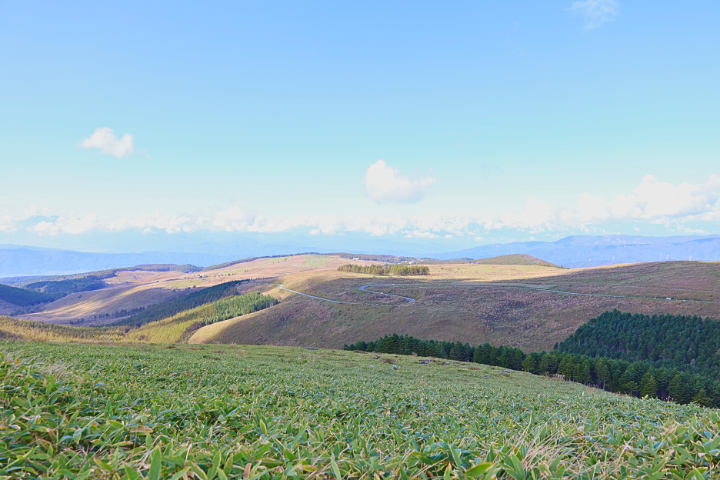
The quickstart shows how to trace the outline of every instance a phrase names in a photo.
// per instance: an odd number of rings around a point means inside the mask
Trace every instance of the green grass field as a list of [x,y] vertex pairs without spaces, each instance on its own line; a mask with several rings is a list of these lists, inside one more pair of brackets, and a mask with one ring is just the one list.
[[323,255],[307,255],[304,262],[300,265],[307,267],[317,267],[325,265],[328,261],[328,257]]
[[0,361],[0,478],[203,479],[252,478],[595,478],[711,478],[720,466],[720,418],[717,411],[650,400],[637,400],[605,393],[576,384],[480,365],[436,361],[421,366],[418,358],[327,350],[257,346],[113,346],[19,342],[0,342],[5,361]]

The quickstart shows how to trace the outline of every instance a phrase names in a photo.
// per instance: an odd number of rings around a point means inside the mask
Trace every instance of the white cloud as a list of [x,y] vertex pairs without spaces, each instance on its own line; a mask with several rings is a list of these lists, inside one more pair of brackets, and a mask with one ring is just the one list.
[[489,230],[504,228],[528,230],[534,231],[547,228],[556,224],[556,212],[548,205],[535,198],[526,198],[526,205],[523,210],[515,212],[506,212],[496,216],[480,218],[479,223]]
[[414,230],[407,232],[405,235],[406,238],[422,238],[431,239],[436,238],[439,236],[438,235],[431,232],[419,230]]
[[[553,207],[537,198],[529,197],[522,209],[490,215],[479,212],[473,215],[447,214],[424,212],[419,215],[350,216],[339,217],[334,215],[296,216],[277,215],[269,217],[257,214],[239,202],[206,214],[163,215],[158,212],[118,218],[102,219],[94,214],[58,216],[53,219],[44,218],[27,229],[40,235],[79,234],[92,231],[118,232],[132,229],[144,232],[163,231],[170,233],[205,231],[272,233],[287,232],[303,229],[314,235],[334,235],[348,232],[368,234],[375,237],[400,235],[411,238],[475,238],[478,242],[490,230],[515,230],[529,233],[573,231],[596,233],[605,225],[625,222],[631,226],[651,223],[665,226],[672,231],[688,233],[697,232],[707,223],[709,232],[715,230],[720,218],[720,176],[713,175],[703,182],[696,184],[685,183],[675,184],[660,181],[649,174],[630,192],[607,198],[587,193],[580,195],[575,203],[567,206]],[[38,211],[47,211],[31,206],[24,214],[0,216],[0,232],[11,233],[17,230],[21,222],[28,222]]]
[[619,4],[618,0],[586,0],[582,1],[574,1],[568,9],[575,14],[582,16],[585,21],[585,28],[589,30],[598,27],[604,23],[612,22],[619,14]]
[[372,199],[380,203],[415,203],[422,199],[425,189],[435,182],[435,177],[427,177],[414,180],[403,174],[398,170],[391,167],[383,160],[378,160],[367,169],[364,180],[367,195]]
[[699,216],[707,216],[717,210],[720,197],[720,176],[712,175],[703,183],[694,185],[683,183],[676,185],[660,181],[648,174],[631,193],[618,195],[610,200],[584,193],[579,200],[574,211],[563,212],[566,223],[594,224],[612,221],[640,220],[659,223],[666,223],[675,219],[691,220]]
[[98,216],[90,214],[83,217],[58,217],[54,222],[42,221],[29,228],[30,231],[42,235],[56,236],[61,233],[75,235],[88,232],[96,228],[98,224]]
[[241,203],[238,202],[227,209],[216,212],[212,223],[214,226],[226,231],[242,230],[247,229],[251,222],[254,220],[255,216],[251,211],[243,207]]
[[121,158],[134,152],[133,141],[133,136],[130,134],[125,134],[119,139],[111,128],[104,127],[96,129],[91,136],[84,140],[78,147],[87,149],[96,148],[105,154],[113,155],[117,158]]
[[103,222],[97,225],[100,230],[116,232],[122,231],[128,229],[137,229],[142,231],[148,233],[154,230],[163,230],[170,234],[184,232],[188,233],[194,231],[207,222],[207,219],[201,216],[184,215],[170,216],[161,214],[157,212],[154,214],[142,214],[129,217],[124,217]]
[[16,231],[17,227],[17,222],[13,216],[7,214],[0,217],[0,233],[12,233]]

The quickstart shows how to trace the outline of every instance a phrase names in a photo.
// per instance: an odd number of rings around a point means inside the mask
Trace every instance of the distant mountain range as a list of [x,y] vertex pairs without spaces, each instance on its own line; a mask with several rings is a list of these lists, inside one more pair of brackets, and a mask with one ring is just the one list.
[[[491,244],[464,250],[416,255],[444,260],[459,258],[479,259],[514,254],[526,254],[559,265],[572,268],[636,262],[684,260],[696,260],[713,261],[720,260],[720,235],[656,237],[619,235],[602,236],[570,236],[554,242],[543,242],[537,241]],[[0,277],[56,275],[77,273],[145,264],[191,264],[203,267],[248,257],[300,253],[311,251],[330,253],[344,250],[323,245],[319,248],[282,245],[268,245],[256,242],[238,245],[233,249],[220,247],[213,253],[175,252],[99,253],[9,245],[0,245]],[[394,248],[389,248],[388,254],[398,254]]]
[[155,252],[133,253],[103,253],[81,252],[69,250],[50,249],[9,245],[0,245],[0,277],[60,275],[102,270],[112,268],[118,268],[144,264],[190,264],[203,266],[230,260],[227,255],[216,255],[189,253],[172,253]]
[[570,236],[554,242],[521,242],[486,245],[464,250],[436,254],[430,256],[440,259],[465,258],[478,259],[510,254],[527,254],[564,267],[575,268],[637,262],[669,261],[678,260],[692,260],[713,261],[720,260],[720,236],[682,236],[658,237],[615,235],[606,236]]

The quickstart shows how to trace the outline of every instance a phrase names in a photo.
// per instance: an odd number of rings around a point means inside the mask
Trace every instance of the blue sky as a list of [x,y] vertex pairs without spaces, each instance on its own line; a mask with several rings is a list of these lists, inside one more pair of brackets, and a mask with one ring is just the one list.
[[1,2],[0,10],[0,242],[99,250],[130,250],[155,234],[169,251],[192,239],[293,238],[304,244],[361,245],[364,238],[462,248],[499,241],[556,239],[570,234],[621,233],[663,235],[720,233],[720,80],[718,2],[639,2],[604,0],[536,2],[231,2],[208,5],[196,2]]

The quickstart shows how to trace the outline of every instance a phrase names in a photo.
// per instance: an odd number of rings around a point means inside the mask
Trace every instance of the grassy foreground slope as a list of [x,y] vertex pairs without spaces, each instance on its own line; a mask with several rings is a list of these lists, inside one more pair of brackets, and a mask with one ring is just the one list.
[[715,410],[610,395],[573,384],[495,368],[461,363],[420,365],[416,357],[375,356],[340,351],[269,347],[121,347],[1,342],[0,350],[8,360],[0,363],[0,478],[206,479],[245,478],[629,478],[708,478],[720,463],[720,418]]

